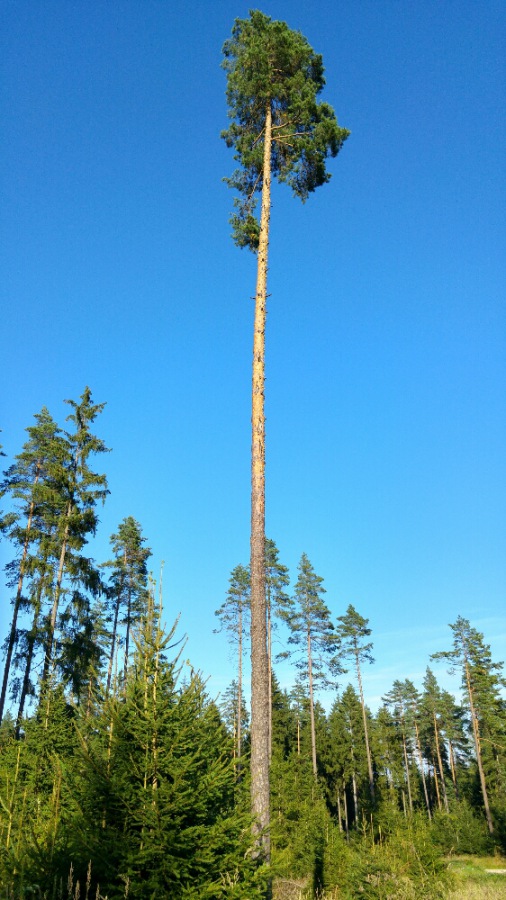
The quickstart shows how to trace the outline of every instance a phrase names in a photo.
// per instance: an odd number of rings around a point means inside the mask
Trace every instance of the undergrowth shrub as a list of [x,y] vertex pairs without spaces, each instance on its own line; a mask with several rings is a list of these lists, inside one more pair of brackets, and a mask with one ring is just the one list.
[[493,842],[489,834],[485,820],[482,816],[477,816],[465,801],[452,803],[449,813],[436,811],[433,816],[431,831],[432,841],[444,855],[457,854],[472,854],[485,855],[493,850]]

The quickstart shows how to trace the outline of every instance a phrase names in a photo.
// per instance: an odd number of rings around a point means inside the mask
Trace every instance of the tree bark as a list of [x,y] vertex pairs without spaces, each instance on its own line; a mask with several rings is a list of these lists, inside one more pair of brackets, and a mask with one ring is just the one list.
[[411,789],[409,767],[409,763],[408,759],[407,750],[406,739],[403,725],[402,735],[403,747],[403,751],[405,767],[407,784],[408,793],[408,797],[410,812],[413,813],[413,806]]
[[356,663],[357,677],[359,689],[363,720],[368,770],[370,793],[373,805],[375,801],[375,795],[374,780],[372,766],[372,762],[369,741],[366,712],[364,698],[358,651],[356,651]]
[[[7,689],[13,652],[17,636],[17,622],[21,601],[24,576],[24,568],[28,552],[28,548],[34,508],[34,499],[30,504],[22,556],[20,563],[18,584],[13,613],[6,656],[0,699],[0,724],[3,719]],[[34,481],[34,487],[37,483],[39,478],[39,471],[37,471]]]
[[124,668],[124,683],[123,688],[126,693],[128,666],[129,649],[130,639],[131,617],[132,595],[131,580],[130,578],[129,583],[126,626],[125,643]]
[[[28,635],[28,648],[23,681],[18,710],[16,724],[16,739],[19,738],[21,722],[24,712],[24,708],[29,687],[31,670],[34,655],[42,603],[42,594],[44,586],[44,580],[45,576],[41,576],[36,595],[33,615],[32,626]],[[43,561],[47,563],[47,556]]]
[[317,777],[316,737],[315,732],[314,700],[313,687],[312,659],[311,640],[310,633],[308,629],[307,640],[308,668],[309,692],[310,716],[311,742],[312,754],[312,768],[314,777]]
[[485,775],[482,762],[480,742],[479,725],[475,709],[473,693],[470,676],[468,660],[466,658],[465,665],[465,673],[469,699],[475,748],[481,788],[483,799],[485,812],[488,828],[490,834],[494,834],[494,828],[488,798]]
[[429,822],[432,818],[429,799],[426,782],[423,759],[418,727],[415,717],[414,719],[414,724],[416,740],[416,745],[419,762],[425,801],[429,820]]
[[72,510],[72,505],[70,502],[67,508],[65,529],[61,548],[52,609],[49,624],[49,632],[46,643],[44,663],[41,684],[41,696],[47,684],[52,657],[55,629],[63,576],[67,547],[67,543],[69,531],[69,520]]
[[455,798],[459,801],[459,794],[457,781],[456,774],[455,760],[454,755],[453,745],[451,740],[448,741],[449,749],[449,755],[451,772],[452,780],[454,786],[455,794]]
[[[436,714],[434,709],[433,715],[437,758],[441,782],[444,803],[446,811],[449,812],[449,807],[443,766],[439,738],[439,732]],[[436,777],[436,785],[437,783],[437,775]]]
[[269,707],[268,734],[269,748],[269,764],[272,758],[272,632],[271,609],[271,600],[269,595],[267,598],[266,610],[267,622],[267,653],[268,661],[269,683]]
[[265,334],[270,206],[272,127],[271,106],[268,102],[266,109],[264,141],[262,200],[257,267],[253,355],[252,388],[251,506],[251,554],[250,558],[251,588],[251,796],[257,851],[268,863],[270,857],[269,724],[269,683],[266,625],[265,567],[265,416],[264,412],[265,352]]
[[238,677],[237,716],[237,774],[240,775],[241,765],[242,733],[242,680],[243,632],[242,600],[239,608],[238,637],[239,641],[238,646]]

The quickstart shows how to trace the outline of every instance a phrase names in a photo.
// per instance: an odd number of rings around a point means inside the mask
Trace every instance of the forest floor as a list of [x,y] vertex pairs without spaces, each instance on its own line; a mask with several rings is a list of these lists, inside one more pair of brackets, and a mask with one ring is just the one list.
[[[465,855],[449,858],[449,867],[454,879],[454,884],[447,896],[447,900],[506,900],[506,858],[500,857],[482,857]],[[307,900],[308,896],[307,879],[295,880],[281,879],[274,884],[274,900]],[[342,894],[338,889],[330,892],[325,892],[321,900],[340,900]],[[394,896],[398,899],[415,896],[409,888],[407,894],[400,889]]]
[[450,862],[450,869],[455,877],[456,885],[450,896],[449,900],[506,900],[506,859],[499,857],[488,857],[462,856],[452,858]]

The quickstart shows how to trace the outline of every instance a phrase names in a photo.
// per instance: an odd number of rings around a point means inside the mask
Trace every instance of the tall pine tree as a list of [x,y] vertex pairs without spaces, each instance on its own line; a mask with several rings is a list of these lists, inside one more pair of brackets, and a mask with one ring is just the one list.
[[[326,158],[337,154],[349,133],[338,125],[330,105],[317,101],[324,84],[322,57],[316,54],[302,35],[258,11],[253,11],[248,19],[236,19],[230,39],[224,44],[224,65],[227,75],[227,96],[231,124],[223,134],[228,146],[233,148],[240,167],[227,182],[240,193],[233,219],[234,239],[239,246],[248,247],[257,253],[252,389],[251,526],[251,579],[252,709],[251,740],[252,808],[264,857],[269,859],[269,673],[267,640],[265,581],[265,459],[264,370],[268,251],[272,176],[288,184],[303,202],[312,191],[330,179],[326,169]],[[254,214],[257,192],[262,192],[260,223]]]

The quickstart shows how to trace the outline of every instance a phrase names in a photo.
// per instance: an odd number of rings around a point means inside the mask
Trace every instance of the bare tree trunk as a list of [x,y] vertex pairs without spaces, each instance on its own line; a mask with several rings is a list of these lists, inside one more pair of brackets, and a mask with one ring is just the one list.
[[[439,732],[435,710],[433,713],[434,719],[435,738],[437,758],[444,803],[446,811],[449,812],[449,807],[443,768],[439,737]],[[436,782],[437,784],[437,777]]]
[[354,820],[356,824],[358,821],[358,815],[359,811],[358,804],[358,796],[356,779],[355,766],[354,739],[353,730],[350,723],[351,747],[352,775],[352,788],[353,794],[354,816]]
[[252,389],[251,510],[251,552],[250,561],[251,583],[251,793],[253,819],[258,853],[268,862],[270,858],[269,725],[269,670],[267,652],[265,579],[265,423],[264,404],[265,360],[265,334],[271,174],[272,122],[270,101],[266,108],[264,143],[262,200],[257,267],[253,356]]
[[347,801],[346,787],[344,783],[344,778],[343,780],[343,799],[344,803],[345,825],[346,836],[348,840],[349,834],[348,808]]
[[271,607],[270,596],[268,596],[266,608],[267,614],[267,649],[269,678],[269,719],[268,723],[269,735],[269,762],[272,757],[272,636],[271,629],[272,625],[271,620]]
[[31,670],[35,648],[36,637],[39,624],[39,620],[41,604],[42,582],[37,593],[36,604],[31,628],[28,634],[28,643],[27,656],[25,664],[25,669],[16,722],[16,738],[19,738],[20,728],[30,681]]
[[486,785],[485,775],[482,762],[480,742],[479,725],[475,709],[473,692],[470,677],[469,666],[466,659],[465,667],[465,671],[470,707],[476,756],[483,799],[485,812],[488,828],[490,834],[494,834],[494,828],[490,810]]
[[456,774],[455,760],[454,755],[453,745],[451,740],[448,741],[449,747],[449,755],[450,765],[452,780],[454,786],[455,794],[456,799],[459,800],[459,794],[457,781]]
[[402,733],[403,747],[403,751],[405,767],[407,784],[408,793],[408,797],[410,812],[413,813],[413,808],[411,788],[410,780],[409,765],[406,742],[405,734],[403,729]]
[[367,723],[367,719],[364,698],[358,651],[356,654],[356,665],[357,675],[362,711],[364,730],[366,751],[368,768],[368,772],[370,792],[372,802],[374,805],[375,797],[374,778],[373,773],[368,731]]
[[113,628],[111,642],[111,650],[109,658],[106,691],[106,697],[108,697],[110,692],[111,686],[114,661],[116,650],[118,621],[121,596],[124,584],[124,573],[121,574],[121,584],[116,596],[116,600],[114,612]]
[[[10,630],[0,697],[0,724],[3,718],[8,683],[13,652],[17,637],[17,622],[22,596],[22,590],[24,578],[24,569],[27,555],[34,508],[34,501],[32,500],[30,504],[29,513],[25,533],[25,538],[22,555],[19,568],[19,576],[16,597],[14,603],[13,615]],[[37,471],[34,481],[34,487],[37,483],[39,478],[39,472]]]
[[354,815],[355,825],[358,821],[358,796],[356,779],[355,770],[352,773],[352,785],[353,795]]
[[425,800],[429,820],[433,819],[432,818],[427,788],[422,754],[418,726],[415,718],[413,719],[414,723],[416,739],[416,745],[419,762]]
[[108,697],[110,692],[111,687],[114,659],[116,651],[117,633],[117,626],[119,614],[119,595],[116,601],[114,615],[112,636],[111,639],[111,650],[109,658],[107,678],[106,689],[106,697]]
[[237,708],[237,727],[236,731],[237,747],[237,773],[240,774],[241,763],[242,735],[242,665],[243,643],[243,636],[242,631],[243,627],[242,616],[242,605],[239,608],[239,626],[238,635],[239,639],[238,648],[238,685]]
[[125,641],[124,671],[124,690],[126,690],[128,663],[129,649],[130,639],[131,617],[132,594],[130,585],[128,595],[127,618]]
[[49,624],[49,632],[46,643],[44,663],[41,684],[41,693],[47,685],[49,673],[49,669],[52,661],[52,657],[54,638],[59,601],[61,593],[61,588],[67,548],[67,543],[69,531],[69,520],[72,510],[72,504],[69,502],[66,515],[67,520],[63,537],[60,555],[52,609]]
[[309,692],[310,716],[311,742],[312,756],[312,764],[313,774],[316,779],[317,776],[316,738],[315,731],[314,700],[313,689],[312,656],[310,633],[308,629],[307,640],[308,668]]

